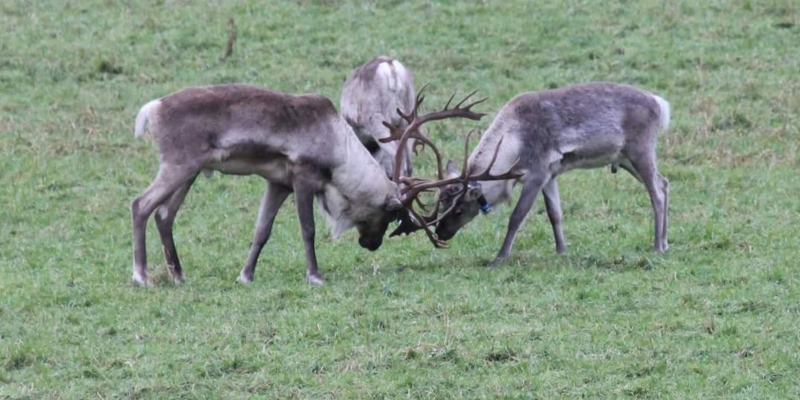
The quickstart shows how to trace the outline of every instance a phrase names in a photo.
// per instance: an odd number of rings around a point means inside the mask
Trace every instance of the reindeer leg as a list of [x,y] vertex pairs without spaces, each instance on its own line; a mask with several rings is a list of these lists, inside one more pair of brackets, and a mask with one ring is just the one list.
[[669,187],[669,181],[664,177],[660,173],[656,172],[656,176],[660,182],[660,189],[662,193],[663,197],[664,208],[662,218],[663,218],[662,225],[662,250],[665,251],[669,248],[667,236],[668,225]]
[[238,278],[239,282],[247,283],[252,281],[257,262],[261,251],[269,239],[275,218],[280,208],[292,190],[282,185],[268,182],[267,189],[261,201],[255,228],[254,236],[247,261]]
[[561,221],[563,216],[560,201],[560,197],[557,183],[555,178],[552,178],[543,188],[542,192],[544,197],[547,214],[553,230],[557,253],[561,254],[566,251],[566,243],[563,234]]
[[295,199],[305,248],[307,267],[307,279],[312,284],[318,285],[324,283],[324,279],[319,271],[315,251],[315,230],[313,210],[313,186],[303,183],[302,178],[296,176],[294,186]]
[[146,255],[146,224],[149,217],[155,209],[159,206],[182,185],[197,175],[199,171],[194,169],[165,167],[163,163],[157,176],[148,188],[131,203],[131,213],[132,217],[134,250],[133,281],[136,285],[146,286],[148,282]]
[[522,191],[520,198],[510,218],[508,226],[507,233],[500,251],[496,257],[488,266],[490,268],[496,267],[508,257],[516,234],[525,218],[535,203],[536,198],[538,194],[542,189],[546,182],[550,180],[550,176],[534,176],[525,182]]
[[649,194],[654,213],[654,250],[657,252],[662,252],[666,250],[666,241],[664,237],[665,232],[666,212],[666,192],[661,188],[668,188],[668,184],[664,187],[663,182],[659,177],[655,164],[655,157],[653,153],[649,155],[631,159],[631,163],[636,175],[645,186]]
[[175,283],[181,283],[185,281],[185,278],[174,242],[173,233],[173,227],[177,212],[183,203],[193,183],[195,178],[192,178],[175,191],[162,205],[157,208],[154,217],[159,234],[161,239],[163,252],[171,275]]

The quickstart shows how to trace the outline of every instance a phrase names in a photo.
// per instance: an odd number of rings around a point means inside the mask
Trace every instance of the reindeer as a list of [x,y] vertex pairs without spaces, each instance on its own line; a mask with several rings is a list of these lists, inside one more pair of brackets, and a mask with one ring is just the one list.
[[288,195],[294,192],[305,248],[308,281],[320,285],[324,280],[318,269],[314,246],[313,200],[315,196],[323,213],[331,223],[334,236],[353,226],[359,231],[359,245],[370,250],[379,249],[387,226],[402,207],[397,186],[387,178],[380,167],[364,148],[327,98],[316,95],[295,96],[246,85],[221,85],[217,86],[187,88],[146,104],[137,115],[135,133],[137,137],[142,135],[148,122],[160,154],[160,168],[154,181],[131,205],[134,239],[134,283],[145,286],[148,282],[145,245],[145,225],[151,213],[157,209],[155,219],[172,277],[177,283],[185,280],[172,237],[172,226],[178,210],[195,179],[201,171],[240,175],[255,174],[267,179],[267,188],[260,206],[253,241],[247,261],[239,276],[240,282],[250,282],[261,250],[269,238],[275,216]]
[[[414,107],[415,91],[411,72],[400,61],[384,56],[379,56],[369,61],[353,71],[348,77],[344,85],[341,96],[342,115],[355,132],[359,139],[378,162],[389,177],[393,176],[397,146],[394,142],[384,143],[379,140],[389,137],[389,131],[382,123],[387,122],[395,126],[404,127],[406,122],[394,111],[400,109],[407,112]],[[403,159],[402,176],[411,176],[412,170],[409,154]],[[409,151],[413,148],[413,140],[408,140]]]
[[[423,216],[426,221],[406,221],[392,234],[409,233],[424,226],[436,225],[435,236],[440,241],[448,240],[481,212],[488,213],[492,205],[510,201],[513,184],[522,183],[522,192],[510,218],[505,239],[500,251],[489,267],[497,266],[508,257],[517,231],[534,204],[538,193],[543,192],[547,214],[552,226],[557,253],[567,251],[561,225],[562,213],[556,177],[575,168],[594,168],[610,165],[614,174],[620,166],[643,183],[649,193],[654,213],[655,227],[654,248],[657,253],[668,249],[667,239],[669,182],[656,169],[656,143],[658,130],[667,128],[670,118],[670,104],[659,96],[631,86],[611,83],[592,83],[517,95],[502,108],[467,161],[468,146],[465,150],[465,161],[460,174],[452,160],[447,163],[446,179],[428,183],[428,187],[441,187],[440,208],[446,211],[436,216]],[[509,179],[485,179],[493,176],[490,172],[503,170]]]
[[[155,211],[155,220],[171,276],[177,284],[185,280],[172,235],[173,224],[177,213],[196,177],[202,172],[209,176],[213,171],[236,175],[258,175],[267,180],[267,187],[259,209],[252,245],[246,262],[238,278],[241,283],[252,281],[258,257],[270,236],[275,216],[288,196],[294,192],[305,250],[308,282],[320,285],[325,281],[318,268],[314,245],[315,229],[313,210],[314,197],[330,224],[334,237],[351,227],[358,229],[360,246],[374,252],[379,248],[389,223],[408,213],[416,214],[412,205],[419,192],[410,184],[404,195],[359,141],[348,124],[344,122],[330,100],[320,95],[291,95],[249,85],[232,84],[215,86],[187,88],[144,104],[136,117],[135,136],[140,138],[148,127],[159,147],[159,170],[154,181],[131,205],[134,249],[133,283],[144,286],[149,283],[146,262],[145,229],[150,215]],[[460,117],[475,119],[477,114],[469,110],[475,103],[462,107],[435,112],[430,120]],[[426,230],[432,241],[434,232]],[[400,168],[394,168],[395,175],[400,174]],[[399,151],[396,160],[404,155]]]

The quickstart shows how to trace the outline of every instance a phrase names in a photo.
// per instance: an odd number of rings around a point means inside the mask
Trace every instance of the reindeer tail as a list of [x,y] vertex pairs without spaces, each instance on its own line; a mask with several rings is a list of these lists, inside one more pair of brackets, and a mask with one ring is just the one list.
[[669,126],[670,120],[670,114],[671,110],[670,105],[666,100],[661,97],[656,95],[651,95],[659,105],[660,127],[661,129],[665,129]]
[[134,133],[137,138],[142,136],[145,132],[147,124],[150,118],[150,113],[156,108],[160,105],[160,100],[153,100],[144,105],[137,114],[135,122],[135,129]]

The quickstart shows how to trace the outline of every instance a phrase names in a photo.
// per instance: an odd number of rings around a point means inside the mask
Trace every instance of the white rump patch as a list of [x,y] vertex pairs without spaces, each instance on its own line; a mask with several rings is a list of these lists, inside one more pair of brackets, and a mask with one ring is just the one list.
[[671,114],[671,109],[670,104],[666,100],[659,96],[651,94],[652,96],[658,104],[660,109],[660,128],[665,129],[669,126]]
[[408,73],[403,64],[401,63],[397,60],[393,60],[392,63],[396,71],[397,75],[398,76],[404,79],[407,77]]
[[388,89],[393,92],[398,92],[403,90],[403,82],[411,81],[410,80],[408,72],[404,66],[398,60],[393,60],[390,62],[384,62],[380,63],[376,71],[376,75],[382,78],[386,83]]
[[397,79],[396,72],[391,64],[386,62],[381,62],[376,71],[376,75],[380,76],[384,80],[386,84],[388,89],[392,91],[397,91],[399,85]]

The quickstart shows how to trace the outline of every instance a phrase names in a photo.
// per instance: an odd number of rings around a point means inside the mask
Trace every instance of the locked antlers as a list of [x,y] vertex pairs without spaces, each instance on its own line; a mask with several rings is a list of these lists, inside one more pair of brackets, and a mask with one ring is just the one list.
[[[506,173],[495,175],[490,172],[497,158],[502,140],[499,141],[489,165],[482,173],[472,175],[468,173],[469,141],[474,131],[470,131],[465,140],[463,167],[461,174],[457,177],[445,179],[440,151],[431,140],[419,133],[419,128],[426,122],[451,118],[464,118],[478,120],[486,114],[473,112],[472,107],[485,101],[486,97],[462,106],[476,91],[470,93],[460,101],[453,108],[449,108],[456,94],[451,96],[443,109],[419,116],[419,107],[426,97],[422,94],[427,84],[418,91],[413,110],[407,114],[398,109],[398,114],[409,124],[404,130],[385,122],[384,123],[390,130],[390,137],[379,140],[384,143],[399,140],[398,151],[395,156],[395,165],[401,165],[408,140],[412,138],[426,144],[436,155],[438,180],[431,180],[409,177],[401,177],[399,168],[395,168],[394,181],[401,184],[401,201],[408,212],[397,229],[390,236],[406,233],[410,233],[422,228],[436,248],[445,248],[449,246],[447,242],[440,240],[429,227],[437,223],[453,210],[457,202],[466,192],[469,181],[482,181],[516,179],[522,175],[511,173],[519,160],[515,161]],[[426,209],[418,197],[422,193],[452,184],[458,184],[462,186],[449,208],[440,214],[439,209],[439,198],[437,198],[434,209],[431,213],[422,215],[413,208],[415,202],[424,210]]]
[[[462,107],[465,102],[478,91],[473,91],[465,97],[453,108],[449,107],[456,93],[452,95],[443,109],[419,116],[419,108],[425,99],[423,92],[427,88],[427,83],[417,93],[413,109],[407,114],[398,108],[396,112],[407,122],[408,126],[404,129],[398,128],[385,121],[383,123],[390,131],[390,137],[379,140],[384,143],[400,140],[398,148],[402,149],[395,154],[395,165],[401,165],[403,153],[408,140],[412,138],[420,141],[431,147],[437,157],[437,163],[439,171],[439,179],[443,179],[441,164],[441,155],[435,145],[426,137],[419,133],[419,128],[424,124],[431,121],[440,120],[451,118],[465,118],[473,120],[479,120],[486,114],[473,112],[472,107],[487,100],[487,98],[480,99]],[[396,168],[393,177],[395,182],[399,182],[400,176],[400,170]]]

